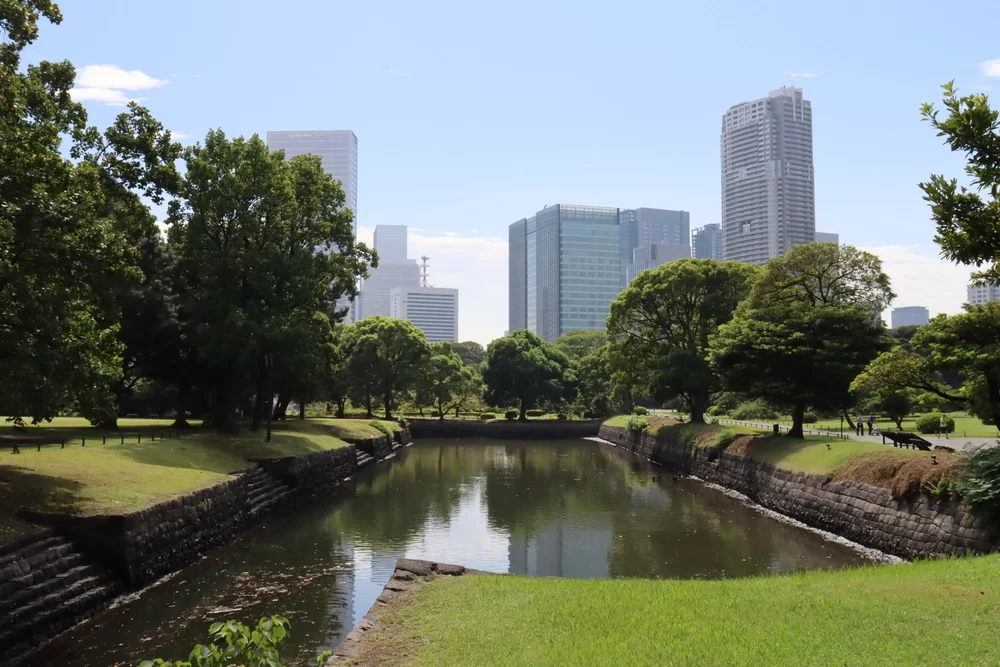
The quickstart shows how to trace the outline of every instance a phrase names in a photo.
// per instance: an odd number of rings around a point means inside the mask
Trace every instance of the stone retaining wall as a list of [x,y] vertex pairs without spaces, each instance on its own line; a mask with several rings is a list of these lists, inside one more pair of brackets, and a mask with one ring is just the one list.
[[355,445],[317,452],[302,456],[258,461],[260,466],[294,490],[297,494],[312,497],[325,495],[357,471],[357,455]]
[[409,425],[410,432],[417,438],[483,438],[521,440],[539,440],[570,439],[597,436],[602,423],[597,420],[576,421],[536,420],[526,422],[508,421],[442,420],[412,420]]
[[80,550],[103,564],[125,581],[129,588],[138,589],[165,575],[181,568],[235,537],[249,522],[249,504],[248,483],[244,475],[239,474],[207,488],[124,515],[102,515],[87,517],[26,511],[21,514],[54,528],[71,539]]
[[600,437],[641,457],[741,493],[760,505],[816,528],[836,534],[863,545],[905,558],[992,552],[998,549],[998,536],[986,530],[981,521],[955,501],[934,501],[922,494],[914,499],[894,499],[889,489],[842,481],[833,483],[827,476],[792,472],[761,461],[704,448],[690,448],[646,434],[634,434],[621,427],[601,426]]

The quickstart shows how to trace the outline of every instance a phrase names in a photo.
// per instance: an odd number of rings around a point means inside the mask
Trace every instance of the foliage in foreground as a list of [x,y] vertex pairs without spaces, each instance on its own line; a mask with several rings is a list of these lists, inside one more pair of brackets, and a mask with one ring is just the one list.
[[965,469],[960,477],[956,488],[966,504],[970,506],[974,512],[996,528],[1000,528],[1000,447],[982,448],[972,454]]
[[[139,667],[220,667],[228,665],[243,667],[283,667],[277,646],[289,635],[290,622],[282,616],[275,615],[268,618],[261,618],[256,628],[252,629],[237,621],[217,622],[209,627],[210,643],[206,645],[197,644],[191,652],[187,661],[166,661],[160,658],[140,661]],[[330,655],[331,651],[326,651],[316,658],[316,664],[322,666]]]

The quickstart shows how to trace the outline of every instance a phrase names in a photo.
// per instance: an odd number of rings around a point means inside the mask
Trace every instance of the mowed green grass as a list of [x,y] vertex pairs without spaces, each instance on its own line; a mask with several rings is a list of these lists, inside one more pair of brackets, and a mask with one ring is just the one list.
[[896,450],[883,444],[818,435],[807,435],[805,439],[791,438],[785,436],[763,439],[750,445],[745,455],[755,459],[768,462],[782,468],[798,472],[821,474],[829,473],[859,454],[870,452],[904,452],[911,455],[930,455],[916,450]]
[[[341,447],[347,444],[340,436],[346,431],[368,438],[381,433],[367,423],[343,425],[357,420],[293,420],[273,424],[272,442],[266,442],[264,430],[232,436],[219,434],[208,430],[193,430],[179,437],[151,440],[149,435],[170,423],[137,425],[131,420],[120,420],[121,434],[129,433],[123,445],[117,436],[102,445],[97,429],[89,431],[70,419],[61,418],[44,429],[49,432],[63,429],[75,438],[64,449],[59,445],[43,445],[38,452],[34,446],[21,446],[21,454],[13,454],[9,446],[0,450],[0,541],[16,538],[32,528],[14,515],[18,507],[83,514],[126,513],[216,483],[229,473],[249,467],[249,458],[293,456]],[[146,434],[139,444],[134,434],[143,428]],[[79,437],[87,437],[87,445],[81,446]],[[37,429],[28,429],[27,434],[37,433]]]
[[[971,416],[964,412],[954,412],[949,414],[955,421],[955,430],[950,437],[990,437],[999,436],[996,426],[984,424],[979,418]],[[841,427],[840,419],[828,419],[804,425],[806,429],[819,429],[839,431]],[[903,419],[901,431],[917,433],[915,422],[919,415],[912,415]],[[878,426],[883,430],[899,430],[893,420],[883,416],[878,418]],[[778,420],[783,424],[791,424],[791,418],[786,416]],[[850,433],[850,426],[844,421],[843,428],[845,433]],[[926,434],[925,437],[937,437],[933,434]],[[862,415],[866,421],[868,415]],[[867,434],[867,422],[864,430]]]
[[838,571],[715,581],[581,580],[491,576],[443,577],[420,585],[411,595],[411,601],[386,617],[386,629],[365,636],[360,663],[415,666],[628,665],[743,666],[864,665],[1000,665],[1000,555]]

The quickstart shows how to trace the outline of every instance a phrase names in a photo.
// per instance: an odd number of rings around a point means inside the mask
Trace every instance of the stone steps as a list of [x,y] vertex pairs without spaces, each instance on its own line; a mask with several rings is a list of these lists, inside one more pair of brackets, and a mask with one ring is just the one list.
[[3,648],[0,664],[17,665],[28,653],[56,635],[100,610],[124,589],[123,585],[99,565],[91,563],[67,540],[48,531],[18,542],[13,548],[8,545],[0,559],[0,644]]
[[356,450],[357,462],[359,468],[364,466],[370,463],[374,462],[374,458],[368,453],[359,449]]
[[277,478],[270,475],[263,469],[259,468],[246,473],[249,477],[248,487],[249,513],[254,516],[267,511],[273,506],[291,493],[291,489]]

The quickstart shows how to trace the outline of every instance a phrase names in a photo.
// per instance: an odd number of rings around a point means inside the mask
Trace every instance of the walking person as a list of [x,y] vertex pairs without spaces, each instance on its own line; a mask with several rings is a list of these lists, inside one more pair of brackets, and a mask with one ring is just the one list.
[[940,433],[944,433],[946,439],[950,439],[948,433],[948,417],[944,414],[942,414],[939,424],[939,437]]
[[856,416],[856,434],[860,436],[864,436],[864,425],[862,416],[859,412]]
[[870,414],[867,421],[868,425],[868,434],[871,435],[873,434],[873,429],[876,419],[874,414]]

